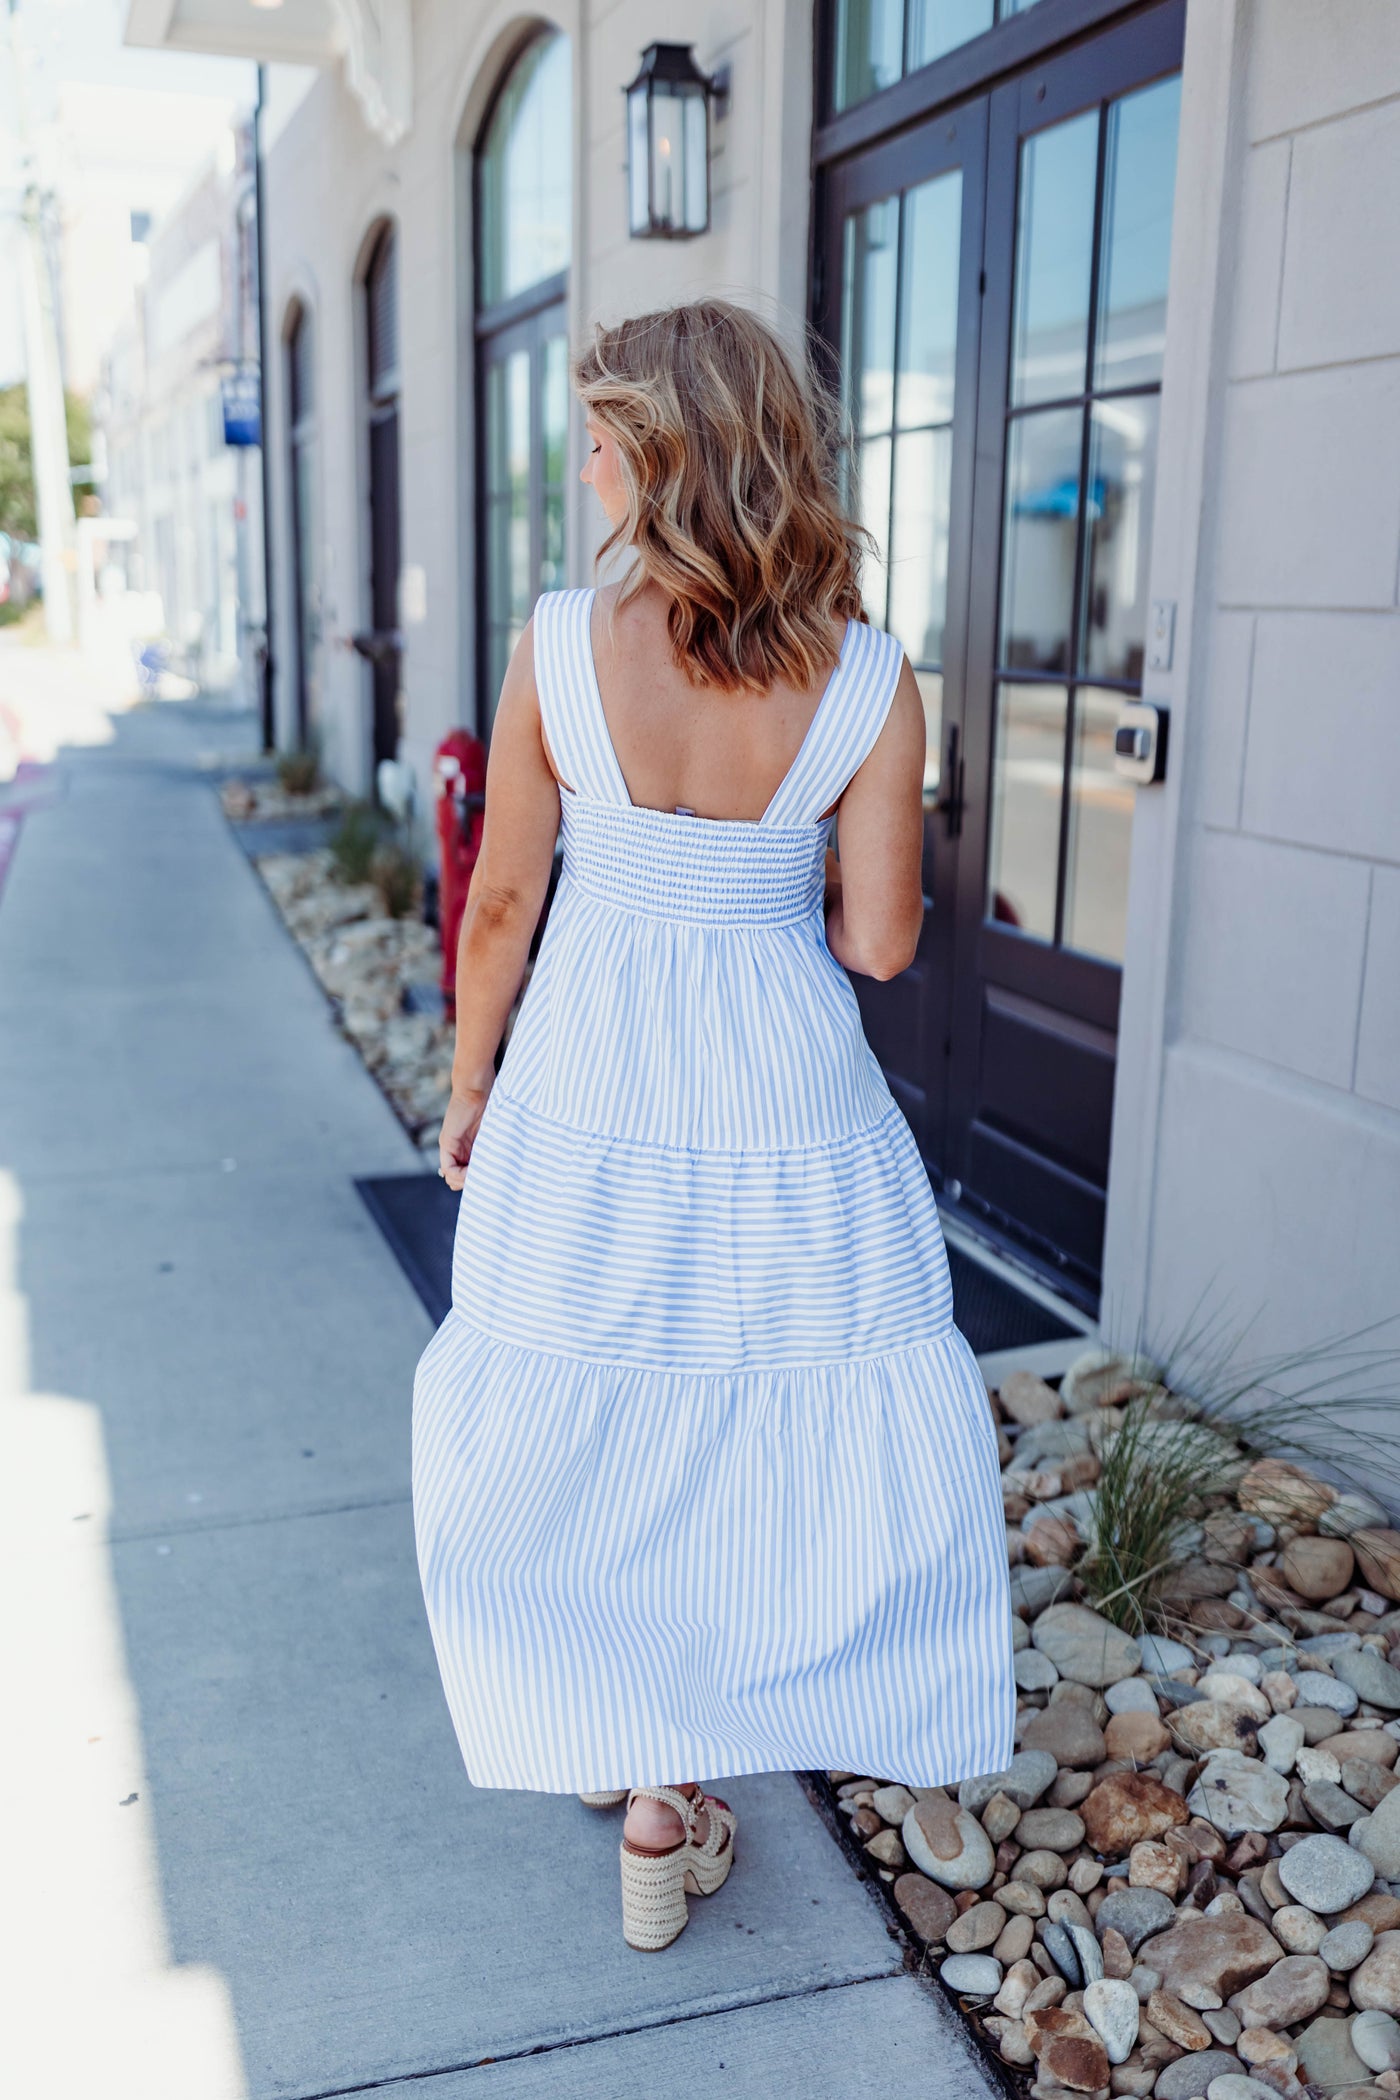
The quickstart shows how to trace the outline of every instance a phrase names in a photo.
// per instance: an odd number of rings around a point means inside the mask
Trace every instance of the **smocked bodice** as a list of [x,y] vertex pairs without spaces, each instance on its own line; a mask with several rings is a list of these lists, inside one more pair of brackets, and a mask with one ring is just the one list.
[[785,826],[709,819],[589,799],[567,792],[561,795],[564,878],[578,890],[617,909],[670,920],[715,925],[776,927],[805,920],[823,907],[825,853],[831,830],[830,821]]

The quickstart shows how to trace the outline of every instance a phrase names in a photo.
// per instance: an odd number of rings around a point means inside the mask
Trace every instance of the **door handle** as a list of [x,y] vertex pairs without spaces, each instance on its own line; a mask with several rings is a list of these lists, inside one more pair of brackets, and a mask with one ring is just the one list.
[[944,813],[946,821],[946,835],[951,839],[960,838],[964,808],[964,762],[960,753],[959,726],[955,723],[949,726],[943,784],[943,791],[934,805],[935,811]]

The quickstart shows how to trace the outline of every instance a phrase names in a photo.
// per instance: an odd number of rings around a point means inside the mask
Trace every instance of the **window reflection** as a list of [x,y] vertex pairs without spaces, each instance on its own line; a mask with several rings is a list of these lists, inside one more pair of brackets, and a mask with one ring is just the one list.
[[495,108],[480,153],[481,242],[480,259],[482,304],[495,304],[568,267],[571,217],[571,72],[569,40],[561,34],[540,38],[515,66]]
[[1099,123],[1098,109],[1091,110],[1024,140],[1021,151],[1010,400],[1013,406],[1082,394],[1085,385]]
[[898,436],[895,443],[892,521],[890,535],[888,623],[913,663],[941,663],[947,602],[951,469],[951,429],[945,428]]
[[1094,386],[1104,388],[1157,381],[1161,377],[1180,102],[1180,75],[1173,75],[1110,105],[1107,117],[1104,226],[1096,337]]
[[1080,494],[1079,485],[1082,411],[1076,408],[1043,411],[1013,420],[1008,433],[1006,513],[1004,523],[1000,661],[1006,668],[1068,671]]
[[883,199],[847,217],[844,237],[842,358],[848,393],[847,407],[855,428],[863,435],[889,430],[893,417],[899,206],[898,196]]
[[898,0],[838,0],[832,12],[832,99],[835,110],[845,109],[896,83],[903,74],[933,62],[989,29],[995,22],[1026,11],[1037,0],[907,0],[907,7]]
[[1153,506],[1159,397],[1156,393],[1095,402],[1090,413],[1089,482],[1093,497],[1088,507],[1080,652],[1082,667],[1095,676],[1140,681],[1143,667],[1151,519]]
[[1132,785],[1114,771],[1113,742],[1121,701],[1118,694],[1080,687],[1075,696],[1074,749],[1070,780],[1069,838],[1063,944],[1116,963],[1124,960],[1129,859],[1134,802]]
[[1054,940],[1067,695],[1065,686],[1016,684],[1004,681],[999,685],[995,735],[987,916],[1048,941]]

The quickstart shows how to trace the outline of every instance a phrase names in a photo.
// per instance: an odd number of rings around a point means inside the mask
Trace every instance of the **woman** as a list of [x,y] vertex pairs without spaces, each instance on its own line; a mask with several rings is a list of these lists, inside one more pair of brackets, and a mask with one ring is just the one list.
[[[830,1767],[932,1786],[1009,1763],[1014,1705],[1007,1572],[994,1429],[977,1363],[956,1327],[936,1207],[912,1136],[864,1036],[846,969],[887,980],[913,961],[920,932],[924,712],[898,642],[863,621],[857,577],[861,535],[832,494],[824,398],[753,315],[709,300],[600,329],[575,371],[591,448],[584,469],[632,566],[619,587],[544,595],[510,659],[492,735],[484,839],[462,926],[453,1093],[440,1136],[440,1171],[461,1191],[451,1311],[421,1359],[414,1392],[414,1501],[423,1589],[450,1710],[471,1780],[628,1803],[621,1844],[623,1935],[641,1949],[667,1945],[687,1923],[686,1894],[716,1890],[734,1859],[735,1813],[691,1775]],[[562,817],[564,870],[499,1074],[494,1059],[543,902]]]

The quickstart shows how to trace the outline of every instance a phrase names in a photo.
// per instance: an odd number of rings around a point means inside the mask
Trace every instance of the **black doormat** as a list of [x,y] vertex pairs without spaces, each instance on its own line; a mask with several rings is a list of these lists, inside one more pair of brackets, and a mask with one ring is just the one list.
[[[432,1319],[439,1325],[450,1307],[452,1253],[459,1198],[435,1172],[360,1179],[355,1186]],[[953,1290],[955,1321],[977,1355],[1073,1336],[1077,1330],[954,1246],[947,1248]]]

